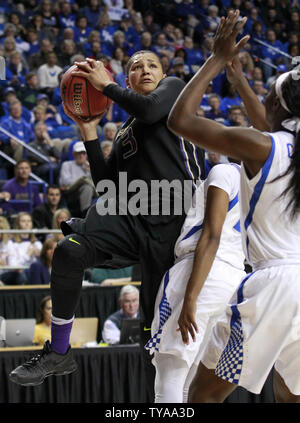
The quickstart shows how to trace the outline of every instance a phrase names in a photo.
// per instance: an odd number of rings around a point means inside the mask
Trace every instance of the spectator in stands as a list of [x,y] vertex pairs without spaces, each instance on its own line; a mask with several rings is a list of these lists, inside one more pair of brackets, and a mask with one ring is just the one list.
[[53,36],[57,36],[59,31],[59,25],[57,16],[54,11],[54,3],[50,0],[42,0],[39,5],[38,7],[38,11],[41,15],[43,19],[43,21],[44,27],[47,32]]
[[88,22],[88,26],[93,27],[96,21],[97,22],[98,22],[102,9],[100,5],[100,0],[89,0],[88,5],[84,6],[82,10],[80,12],[86,16]]
[[262,69],[260,67],[256,66],[255,66],[253,70],[253,79],[262,81],[264,80],[263,73]]
[[[16,90],[12,87],[10,86],[6,88],[4,92],[5,100],[2,104],[3,109],[5,114],[2,118],[2,120],[3,120],[10,115],[10,106],[13,102],[18,101],[19,101],[18,96]],[[25,119],[26,123],[30,121],[32,116],[30,111],[26,108],[24,104],[22,102],[22,113],[21,117]],[[20,92],[18,88],[18,93]]]
[[272,68],[269,64],[277,65],[277,61],[281,56],[274,48],[276,49],[283,50],[283,45],[280,41],[276,39],[276,35],[274,30],[270,28],[269,28],[266,33],[266,40],[267,44],[271,47],[262,46],[262,58],[267,62],[263,64],[264,74],[266,79],[268,79],[272,74]]
[[45,228],[52,229],[53,222],[53,218],[56,211],[60,206],[61,202],[61,193],[59,187],[56,185],[48,185],[47,188],[45,198],[45,202],[36,207],[33,211],[32,216],[35,229],[36,228]]
[[105,160],[108,157],[112,149],[113,143],[114,142],[110,141],[106,140],[107,141],[102,141],[101,144],[102,153]]
[[[85,215],[86,210],[90,207],[92,200],[95,196],[95,188],[91,178],[90,169],[84,144],[83,142],[79,141],[74,144],[73,149],[73,154],[74,160],[63,162],[60,172],[59,181],[60,188],[63,192],[72,215],[79,214]],[[79,202],[79,211],[78,208],[78,204]]]
[[208,175],[211,169],[216,165],[221,163],[220,158],[221,160],[221,156],[219,153],[215,152],[207,151],[205,157],[206,155],[205,162],[205,177],[207,178]]
[[8,22],[13,24],[16,28],[16,34],[18,34],[23,40],[26,36],[27,32],[26,28],[22,24],[20,14],[16,12],[11,12],[8,18]]
[[182,47],[183,47],[184,43],[184,34],[181,28],[177,27],[176,26],[174,30],[175,40],[175,48]]
[[89,27],[88,24],[87,17],[83,15],[79,14],[76,18],[76,21],[74,29],[74,41],[81,44],[87,41],[88,37],[88,36],[92,30],[92,27]]
[[28,70],[26,66],[25,67],[25,62],[20,52],[16,51],[15,51],[10,54],[9,59],[7,63],[7,69],[11,71],[12,77],[10,80],[10,85],[16,87],[17,87],[21,86],[25,84],[25,77],[28,72]]
[[139,306],[139,290],[134,286],[130,285],[126,285],[121,289],[120,294],[119,300],[120,304],[120,310],[119,310],[108,317],[104,323],[102,334],[103,341],[109,344],[116,344],[120,342],[120,332],[122,324],[122,319],[135,318],[139,318],[139,311],[138,313]]
[[167,22],[164,23],[162,32],[166,35],[166,39],[167,45],[168,45],[173,48],[177,47],[176,46],[176,37],[174,31],[175,31],[175,27],[172,23],[167,21]]
[[[100,33],[98,31],[92,30],[89,35],[86,43],[83,44],[83,49],[85,56],[90,57],[94,54],[95,54],[99,55],[100,53],[105,54],[106,50],[102,49],[102,45],[105,45],[104,41],[102,44],[100,37]],[[94,43],[98,43],[95,47]],[[95,51],[96,47],[97,45],[97,51]]]
[[151,32],[147,31],[145,31],[141,34],[140,39],[140,50],[148,50],[152,51],[153,50],[152,43],[152,36]]
[[196,49],[194,45],[193,38],[188,36],[186,36],[184,40],[184,48],[187,55],[186,63],[189,65],[201,65],[203,62],[203,57],[200,50]]
[[[60,230],[60,228],[61,222],[69,220],[71,217],[70,211],[66,208],[59,208],[61,209],[57,209],[53,216],[52,227],[53,230]],[[64,236],[61,231],[61,233],[49,235],[47,238],[51,238],[58,242],[62,239],[64,238]]]
[[49,284],[50,282],[50,270],[51,272],[53,254],[57,244],[54,239],[49,238],[44,241],[41,251],[40,256],[37,260],[30,265],[28,273],[28,283],[32,285]]
[[71,3],[67,1],[64,1],[60,3],[60,11],[58,15],[58,21],[60,28],[60,29],[64,29],[68,27],[72,27],[72,29],[75,25],[75,23],[76,17],[74,13],[72,13],[72,8]]
[[99,28],[99,32],[101,40],[104,43],[112,43],[113,41],[113,35],[116,30],[116,27],[112,22],[107,12],[104,12],[100,15],[96,28]]
[[103,128],[103,132],[104,140],[113,142],[114,139],[117,132],[117,125],[113,122],[109,122],[105,124]]
[[300,29],[300,21],[299,8],[291,11],[290,16],[289,26],[289,30],[294,31],[299,33]]
[[[34,141],[32,143],[28,144],[33,148],[39,153],[46,157],[50,161],[47,162],[37,154],[31,151],[27,151],[27,159],[30,161],[33,172],[40,177],[48,182],[56,183],[60,168],[60,163],[61,154],[55,146],[53,141],[49,135],[46,124],[42,122],[37,122],[34,129],[35,137]],[[50,176],[52,177],[52,181],[50,181]]]
[[191,79],[192,75],[190,71],[190,67],[187,65],[185,65],[184,59],[181,57],[175,57],[172,62],[172,66],[168,73],[170,76],[173,75],[181,79],[186,82],[187,82]]
[[118,47],[114,50],[112,58],[110,61],[110,65],[112,69],[115,74],[118,74],[123,72],[123,64],[125,53],[123,49],[124,48]]
[[34,54],[38,53],[40,49],[40,43],[38,34],[37,30],[32,27],[27,30],[27,40],[29,44],[29,50],[25,53],[25,57],[28,58]]
[[161,29],[160,25],[154,21],[154,15],[150,10],[146,12],[145,12],[144,16],[143,14],[145,30],[151,33],[152,35],[157,33],[162,30]]
[[[189,36],[193,37],[195,28],[199,23],[199,19],[196,17],[198,17],[201,10],[198,4],[195,4],[195,2],[191,2],[188,0],[183,0],[183,1],[176,5],[175,12],[177,17],[178,17],[183,20]],[[207,11],[205,11],[205,15],[207,15]],[[207,6],[203,7],[207,8]],[[204,12],[203,10],[202,13]]]
[[47,38],[49,39],[52,38],[52,34],[50,33],[49,32],[47,28],[44,24],[43,18],[40,13],[37,13],[37,11],[35,11],[36,13],[32,16],[29,25],[30,30],[31,28],[34,29],[37,33],[40,40]]
[[39,97],[38,104],[33,110],[34,116],[34,121],[32,127],[34,128],[37,123],[43,123],[47,126],[47,131],[55,147],[61,155],[68,152],[69,146],[72,141],[72,137],[77,134],[76,133],[73,128],[66,125],[62,122],[62,118],[53,105],[49,104],[48,108],[42,104],[45,104],[44,97],[46,97],[46,101],[48,105],[48,98],[46,94],[39,94],[38,99]]
[[215,5],[210,5],[207,10],[207,16],[204,17],[203,21],[203,25],[206,31],[214,33],[216,30],[219,24],[221,19],[218,15],[219,11],[219,8]]
[[171,47],[167,44],[166,35],[162,32],[161,32],[156,35],[154,44],[153,45],[153,50],[159,57],[164,54],[164,55],[168,55],[169,59],[173,59],[175,51],[175,47]]
[[123,32],[125,39],[130,47],[135,50],[138,50],[140,47],[140,34],[143,32],[144,28],[143,24],[143,20],[138,17],[136,17],[132,19],[129,13],[125,13],[122,17],[120,23],[120,28],[121,32]]
[[219,95],[217,94],[210,94],[209,97],[209,104],[211,108],[210,110],[205,113],[205,117],[219,122],[224,123],[226,119],[225,115],[220,109],[221,100]]
[[37,75],[35,72],[30,72],[26,74],[25,79],[25,85],[20,88],[19,92],[19,96],[20,100],[25,107],[30,110],[32,110],[36,104],[37,98],[39,94],[39,90],[38,85],[39,83]]
[[31,202],[33,209],[42,203],[40,198],[38,189],[36,185],[32,185],[32,198],[29,198],[29,181],[31,170],[30,161],[22,159],[16,164],[15,169],[15,177],[9,180],[3,185],[2,190],[3,191],[9,192],[11,196],[11,200],[28,200],[28,203],[19,203],[13,204],[9,203],[3,205],[3,210],[15,212],[16,213],[22,211],[28,211],[30,208],[29,202]]
[[204,61],[211,55],[214,42],[212,37],[208,35],[204,38],[204,40],[201,46],[201,52],[203,60]]
[[73,56],[78,53],[78,50],[76,45],[74,41],[72,40],[63,40],[62,44],[61,45],[58,60],[59,65],[63,68],[67,66],[70,66],[72,56]]
[[223,84],[223,91],[224,95],[221,101],[220,109],[227,117],[230,108],[235,105],[240,106],[242,102],[242,101],[237,92],[234,86],[227,81]]
[[[13,247],[13,242],[11,239],[11,234],[5,233],[7,234],[0,234],[0,266],[8,266],[8,258],[10,254]],[[4,269],[0,269],[0,280],[5,284],[15,275],[10,275],[8,274],[13,272],[8,272]],[[0,217],[0,229],[3,230],[11,230],[10,225],[8,221],[5,217],[1,216]]]
[[46,38],[41,40],[40,45],[40,50],[39,52],[34,54],[30,57],[28,61],[29,63],[29,69],[32,70],[38,70],[38,68],[47,62],[47,58],[49,54],[49,53],[53,52],[53,44],[50,39]]
[[71,28],[73,27],[68,27],[64,29],[63,29],[62,33],[58,40],[57,41],[55,48],[55,52],[57,50],[59,50],[60,46],[61,43],[66,40],[70,40],[74,42],[76,42],[75,39],[75,29]]
[[[5,191],[1,191],[0,194],[0,204],[1,206],[1,203],[9,201],[11,199],[11,195],[10,193]],[[0,214],[2,215],[3,214],[3,210],[0,206]]]
[[120,47],[122,48],[127,56],[131,56],[134,52],[133,45],[128,42],[126,40],[124,32],[120,30],[116,31],[113,36],[113,43],[108,45],[108,50],[107,52],[103,51],[103,53],[107,54],[112,57],[112,54],[115,48]]
[[36,324],[34,334],[33,343],[37,345],[43,345],[47,340],[51,341],[51,322],[52,302],[50,296],[46,296],[41,300],[37,314]]
[[264,103],[264,100],[267,93],[267,90],[264,86],[264,85],[263,81],[257,80],[253,80],[252,88],[255,93],[260,101],[263,103]]
[[[28,283],[28,273],[25,268],[29,268],[32,263],[39,257],[42,247],[41,241],[37,240],[34,234],[24,233],[14,234],[13,237],[14,244],[9,256],[8,261],[8,265],[19,269],[19,271],[15,272],[15,284],[21,284]],[[31,230],[33,226],[32,218],[30,214],[26,212],[19,212],[15,221],[14,229],[25,230]]]
[[[3,119],[2,124],[2,128],[10,133],[17,138],[26,143],[32,142],[34,136],[30,125],[22,116],[22,103],[18,100],[11,102],[9,107],[10,113],[9,117]],[[1,133],[0,136],[1,145],[2,149],[6,154],[10,155],[17,161],[21,160],[23,156],[23,147],[13,138],[5,134]]]
[[245,115],[241,106],[235,105],[231,107],[230,108],[228,114],[228,119],[223,123],[227,126],[238,126],[247,127],[248,123]]
[[252,58],[250,54],[246,51],[243,51],[239,53],[239,58],[242,65],[244,75],[248,80],[252,80],[253,76],[254,67],[254,63]]
[[37,75],[39,80],[39,84],[40,88],[48,94],[52,94],[52,92],[58,85],[58,77],[59,73],[64,69],[57,65],[57,56],[55,52],[50,52],[47,56],[46,63],[40,66],[37,71]]
[[164,73],[167,75],[169,75],[171,65],[171,61],[167,55],[163,54],[160,58],[160,59]]
[[25,52],[29,50],[29,43],[26,42],[22,37],[18,35],[18,31],[15,25],[11,23],[6,23],[4,27],[4,34],[3,34],[5,38],[12,37],[14,38],[16,45],[16,50],[23,54]]
[[3,45],[4,50],[3,51],[2,55],[7,59],[9,59],[11,53],[15,51],[16,51],[16,43],[14,37],[10,36],[8,37],[6,37],[4,42]]

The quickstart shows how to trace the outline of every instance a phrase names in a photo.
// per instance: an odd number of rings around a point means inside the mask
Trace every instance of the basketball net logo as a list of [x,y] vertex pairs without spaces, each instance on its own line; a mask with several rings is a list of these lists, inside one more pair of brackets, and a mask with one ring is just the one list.
[[6,79],[5,58],[1,56],[0,57],[0,80],[4,80]]

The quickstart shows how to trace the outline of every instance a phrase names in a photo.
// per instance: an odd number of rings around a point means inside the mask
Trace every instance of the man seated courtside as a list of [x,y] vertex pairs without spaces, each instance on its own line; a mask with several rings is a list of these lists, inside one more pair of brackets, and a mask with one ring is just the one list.
[[102,334],[103,341],[111,345],[119,343],[120,339],[122,323],[123,319],[130,319],[139,318],[139,290],[134,286],[130,285],[126,285],[121,289],[119,298],[120,308],[119,310],[108,317],[104,323]]

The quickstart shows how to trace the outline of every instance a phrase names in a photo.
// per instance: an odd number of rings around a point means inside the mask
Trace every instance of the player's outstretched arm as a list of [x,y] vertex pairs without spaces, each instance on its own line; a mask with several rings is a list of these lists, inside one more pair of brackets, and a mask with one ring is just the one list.
[[207,191],[206,208],[202,232],[197,245],[195,252],[192,272],[187,285],[182,310],[178,321],[179,329],[181,333],[182,339],[185,344],[189,344],[189,333],[195,342],[195,332],[199,332],[195,318],[197,305],[197,299],[202,289],[213,264],[219,245],[223,226],[227,213],[229,201],[228,193],[223,190],[214,186],[210,186]]
[[205,63],[188,83],[177,99],[169,115],[168,122],[169,129],[181,136],[212,151],[216,151],[220,153],[243,161],[252,175],[256,174],[264,164],[271,150],[272,143],[271,138],[254,129],[233,127],[226,127],[212,120],[196,116],[196,112],[204,94],[211,80],[215,78],[221,71],[238,53],[248,41],[248,36],[244,37],[236,44],[236,39],[237,35],[246,22],[246,17],[238,23],[239,11],[234,12],[230,11],[227,18],[222,17],[215,39],[213,53]]
[[266,120],[266,113],[264,105],[260,101],[254,92],[251,88],[246,78],[243,74],[242,70],[242,66],[239,58],[237,54],[232,60],[226,64],[226,73],[228,81],[235,87],[239,94],[243,102],[247,112],[251,125],[255,128],[261,131],[269,131],[270,129],[269,125]]

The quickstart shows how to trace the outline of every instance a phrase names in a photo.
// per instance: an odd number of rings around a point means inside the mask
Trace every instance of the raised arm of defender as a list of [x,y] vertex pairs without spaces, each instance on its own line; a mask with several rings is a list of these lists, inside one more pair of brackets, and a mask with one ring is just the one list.
[[168,120],[168,127],[174,132],[199,145],[212,151],[217,151],[222,154],[236,158],[244,162],[249,172],[252,176],[258,173],[269,155],[271,150],[271,138],[256,130],[248,128],[226,127],[214,121],[196,116],[196,111],[200,103],[210,81],[215,78],[228,63],[232,62],[233,59],[244,46],[250,37],[244,37],[236,44],[236,39],[237,35],[246,22],[246,17],[238,23],[239,11],[234,12],[230,11],[227,18],[222,18],[215,39],[213,53],[210,57],[189,82],[177,99],[170,113]]

